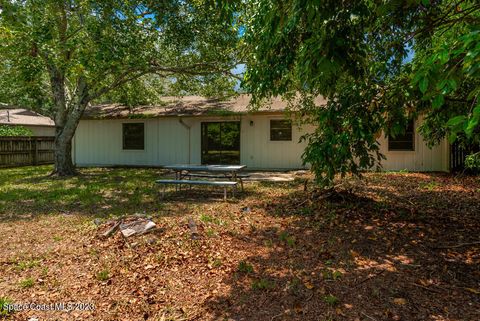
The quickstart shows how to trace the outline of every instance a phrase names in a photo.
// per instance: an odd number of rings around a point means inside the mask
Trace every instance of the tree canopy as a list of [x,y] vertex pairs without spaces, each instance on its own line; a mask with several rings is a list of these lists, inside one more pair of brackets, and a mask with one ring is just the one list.
[[180,1],[176,0],[160,1],[119,1],[35,0],[15,1],[0,2],[0,83],[3,88],[0,92],[2,102],[26,105],[53,115],[56,127],[56,171],[62,175],[73,174],[70,152],[71,141],[83,111],[89,103],[110,98],[121,98],[128,103],[135,103],[132,99],[135,93],[151,87],[152,82],[170,83],[169,88],[178,92],[196,90],[219,96],[233,88],[230,71],[236,64],[236,44],[238,40],[238,31],[233,23],[209,1]]
[[[479,88],[480,66],[480,4],[476,1],[408,0],[373,1],[369,0],[343,1],[257,0],[245,6],[244,52],[247,59],[247,70],[243,86],[253,94],[253,104],[260,104],[264,99],[278,95],[288,99],[306,120],[317,125],[316,131],[304,137],[309,143],[302,158],[313,165],[319,184],[331,185],[335,174],[359,173],[359,170],[381,165],[382,158],[377,141],[379,131],[396,136],[403,132],[407,119],[422,115],[426,118],[420,130],[431,146],[445,137],[467,144],[480,142],[479,120],[480,116]],[[312,98],[319,95],[325,96],[329,102],[324,106],[314,106]]]

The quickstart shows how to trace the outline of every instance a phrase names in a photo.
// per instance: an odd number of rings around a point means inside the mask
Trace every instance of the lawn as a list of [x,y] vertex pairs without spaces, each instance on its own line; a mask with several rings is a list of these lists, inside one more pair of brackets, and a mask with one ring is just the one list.
[[[456,177],[445,174],[393,173],[368,173],[362,181],[349,179],[338,188],[339,192],[327,197],[314,191],[311,182],[304,192],[306,174],[299,175],[295,181],[286,183],[251,182],[245,185],[245,193],[223,203],[221,191],[170,193],[161,201],[153,181],[167,173],[158,169],[82,169],[79,176],[67,179],[49,177],[50,166],[0,169],[0,302],[32,302],[42,304],[68,302],[88,303],[89,310],[3,312],[6,318],[24,320],[33,315],[41,319],[112,320],[474,320],[480,320],[480,179],[475,177]],[[125,239],[117,234],[105,240],[94,222],[136,213],[150,215],[160,228],[156,233]],[[199,228],[200,239],[192,241],[187,221],[194,218]]]

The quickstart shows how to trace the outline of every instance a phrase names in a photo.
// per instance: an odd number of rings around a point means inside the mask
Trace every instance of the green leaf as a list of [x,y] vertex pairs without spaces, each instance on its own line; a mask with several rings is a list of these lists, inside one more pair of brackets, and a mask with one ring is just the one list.
[[423,95],[427,91],[429,82],[427,77],[425,77],[421,79],[419,83],[419,88]]
[[473,110],[473,116],[479,118],[480,118],[480,101],[479,101],[475,108]]
[[444,96],[440,94],[441,95],[437,95],[432,102],[432,106],[434,109],[438,109],[440,107],[444,104]]
[[459,125],[464,123],[466,119],[466,116],[462,115],[457,116],[453,117],[448,120],[447,125],[449,127],[457,127]]
[[473,117],[468,121],[468,125],[466,129],[465,128],[465,132],[467,136],[467,138],[471,138],[472,135],[474,130],[475,130],[478,125],[479,121],[479,118],[477,117]]
[[454,143],[457,137],[457,133],[453,132],[451,133],[450,133],[448,137],[448,141],[450,144]]

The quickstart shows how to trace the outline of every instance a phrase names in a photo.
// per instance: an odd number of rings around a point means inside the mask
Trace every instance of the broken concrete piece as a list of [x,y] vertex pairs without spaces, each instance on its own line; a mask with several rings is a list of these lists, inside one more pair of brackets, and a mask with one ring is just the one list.
[[124,237],[128,237],[134,235],[139,235],[143,234],[152,229],[156,227],[156,224],[152,221],[148,219],[139,218],[131,222],[125,223],[120,224],[120,230]]

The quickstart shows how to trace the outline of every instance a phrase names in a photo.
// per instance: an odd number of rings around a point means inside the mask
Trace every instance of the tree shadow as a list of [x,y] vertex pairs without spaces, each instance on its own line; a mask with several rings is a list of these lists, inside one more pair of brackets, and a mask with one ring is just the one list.
[[[425,320],[451,319],[476,320],[480,317],[479,276],[480,248],[478,236],[480,231],[478,221],[480,191],[478,181],[457,181],[449,175],[401,175],[371,176],[366,185],[353,188],[351,192],[344,191],[323,199],[308,199],[306,194],[297,190],[285,197],[257,204],[257,208],[272,217],[288,220],[288,224],[254,229],[243,235],[229,234],[239,249],[252,248],[251,254],[242,258],[236,271],[224,277],[222,282],[227,290],[204,302],[205,309],[218,318],[241,320]],[[250,270],[240,266],[251,266]]]

